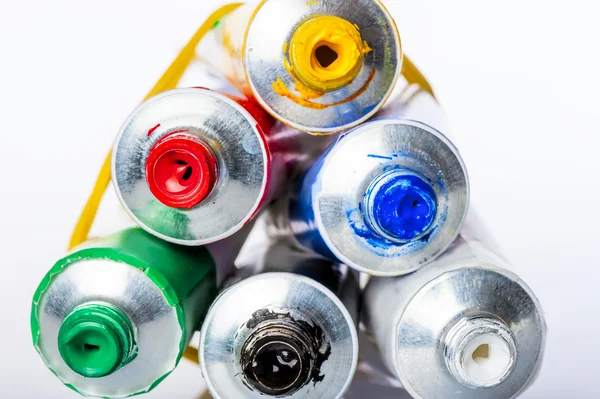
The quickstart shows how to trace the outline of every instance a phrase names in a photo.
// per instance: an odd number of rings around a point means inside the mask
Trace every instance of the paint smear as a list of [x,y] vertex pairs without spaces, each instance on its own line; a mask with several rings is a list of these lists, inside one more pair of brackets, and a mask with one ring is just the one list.
[[[276,93],[293,101],[300,105],[315,109],[325,109],[334,106],[336,106],[350,102],[358,97],[365,92],[375,76],[377,70],[373,69],[366,83],[356,92],[345,99],[333,103],[327,104],[315,103],[300,96],[297,96],[290,92],[290,91],[280,77],[272,84],[273,89]],[[321,96],[325,94],[321,92]]]
[[[302,106],[315,109],[323,109],[344,104],[349,102],[355,99],[367,90],[368,87],[375,77],[376,69],[372,70],[365,84],[354,93],[342,100],[327,104],[313,102],[312,100],[322,97],[329,91],[325,90],[316,90],[303,83],[296,72],[286,53],[290,49],[290,45],[285,41],[283,48],[283,60],[284,66],[294,82],[294,89],[298,94],[293,94],[280,77],[277,77],[275,82],[271,83],[274,92],[293,101]],[[362,46],[357,46],[362,55],[368,54],[372,50],[366,41],[362,40]],[[359,27],[355,23],[351,27],[355,27],[358,35]],[[316,17],[312,15],[303,22],[305,22]],[[316,4],[319,2],[315,1],[306,4]],[[344,87],[352,84],[351,80]],[[358,39],[360,42],[360,35]]]
[[368,154],[367,157],[372,158],[388,160],[393,160],[393,157],[387,156],[378,155],[374,154]]

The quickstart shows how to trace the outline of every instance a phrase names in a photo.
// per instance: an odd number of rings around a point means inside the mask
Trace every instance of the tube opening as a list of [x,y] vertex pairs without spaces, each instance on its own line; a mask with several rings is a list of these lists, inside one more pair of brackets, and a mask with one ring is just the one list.
[[380,236],[393,242],[404,243],[419,239],[426,235],[433,227],[437,214],[437,194],[427,179],[415,173],[404,170],[392,170],[381,175],[374,179],[365,193],[363,212],[368,225]]
[[260,326],[248,337],[243,346],[240,359],[244,376],[247,382],[262,394],[279,397],[291,395],[305,385],[310,379],[313,373],[319,349],[319,344],[314,336],[310,334],[292,320],[281,320],[275,321],[271,320]]
[[351,83],[358,75],[362,68],[364,55],[371,51],[367,43],[362,40],[358,27],[352,23],[342,18],[334,16],[319,16],[310,19],[299,25],[292,37],[289,48],[290,72],[308,87],[319,92],[325,92],[339,89]]
[[482,344],[477,347],[473,352],[471,357],[474,362],[478,363],[485,363],[488,359],[489,361],[489,344]]
[[517,355],[516,344],[510,330],[502,322],[489,318],[472,318],[462,320],[450,329],[446,340],[445,353],[445,359],[449,371],[460,383],[471,388],[488,388],[498,385],[510,375],[515,364]]
[[129,362],[135,357],[135,347],[133,328],[128,318],[118,309],[109,304],[99,303],[92,303],[82,305],[74,309],[64,320],[58,333],[58,346],[61,356],[66,364],[75,372],[85,377],[92,378],[99,378],[110,374]]
[[190,166],[188,166],[185,170],[185,171],[182,177],[182,180],[185,181],[189,180],[192,177],[194,169]]
[[85,352],[96,352],[100,351],[100,346],[91,344],[85,343],[83,348]]
[[463,369],[466,375],[473,383],[484,386],[503,379],[511,364],[511,355],[508,343],[496,335],[488,334],[480,336],[475,336],[465,349],[465,353],[462,362]]
[[326,68],[335,62],[339,58],[338,53],[327,45],[322,45],[317,47],[315,51],[315,57],[317,61],[321,67]]
[[301,350],[292,343],[281,340],[270,342],[262,346],[255,354],[251,361],[250,367],[253,379],[261,386],[269,390],[279,391],[283,393],[293,388],[296,383],[303,378],[303,366]]
[[170,207],[191,209],[208,197],[216,184],[218,165],[216,157],[208,145],[197,137],[189,134],[176,133],[163,137],[152,147],[146,161],[146,176],[148,185],[153,195],[162,203]]

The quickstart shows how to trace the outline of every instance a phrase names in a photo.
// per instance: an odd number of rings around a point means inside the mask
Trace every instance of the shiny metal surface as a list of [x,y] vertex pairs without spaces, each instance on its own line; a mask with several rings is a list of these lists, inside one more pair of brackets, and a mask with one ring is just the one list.
[[[321,179],[321,189],[315,199],[315,221],[322,231],[324,240],[339,259],[358,270],[378,275],[397,275],[412,271],[433,259],[445,250],[457,235],[465,216],[468,205],[468,183],[465,167],[453,144],[440,133],[419,122],[378,120],[342,139],[331,151]],[[355,230],[365,223],[359,205],[370,184],[378,175],[397,167],[401,167],[418,172],[433,182],[433,186],[438,200],[438,209],[434,225],[427,240],[416,240],[406,244],[381,246],[357,235]],[[370,154],[392,158],[384,162],[379,158],[369,156]],[[365,154],[357,160],[355,154]]]
[[[385,116],[368,123],[344,135],[323,158],[316,163],[304,179],[300,197],[291,203],[290,226],[296,235],[305,246],[314,246],[313,231],[318,234],[329,252],[342,262],[360,271],[375,275],[386,276],[401,275],[415,270],[439,256],[457,236],[467,211],[469,199],[469,188],[466,169],[458,152],[451,142],[439,132],[423,123],[401,118],[389,118]],[[406,243],[396,243],[364,233],[370,231],[361,208],[364,196],[372,182],[382,174],[398,168],[416,172],[430,180],[436,195],[438,204],[433,226],[425,237]],[[280,228],[286,228],[284,216]],[[312,247],[323,255],[322,249]],[[312,212],[304,212],[305,207]]]
[[355,327],[358,327],[360,298],[361,294],[357,273],[345,265],[333,262],[316,254],[309,252],[294,245],[294,240],[280,236],[267,240],[267,250],[258,251],[263,255],[255,262],[258,267],[254,269],[254,274],[272,272],[292,273],[310,278],[323,285],[340,299],[352,317]]
[[[370,118],[385,102],[400,74],[402,55],[399,34],[392,18],[378,0],[325,0],[312,2],[304,0],[264,0],[255,12],[247,31],[245,45],[242,52],[247,81],[253,94],[265,109],[275,117],[288,125],[300,130],[311,132],[329,133],[343,130],[356,126]],[[295,81],[284,65],[284,51],[299,24],[316,15],[328,15],[340,17],[359,26],[361,38],[367,42],[372,51],[364,57],[362,68],[352,83],[336,90],[330,91],[313,102],[332,105],[322,110],[301,105],[273,91],[273,83],[280,77],[290,92],[295,93]],[[354,94],[356,97],[347,102],[336,105],[332,104],[351,98]],[[375,74],[372,81],[368,82],[374,70]],[[360,88],[365,86],[366,90],[359,94]]]
[[[124,397],[149,390],[154,383],[174,369],[179,358],[183,334],[175,308],[169,305],[160,288],[147,277],[144,272],[127,264],[103,260],[86,260],[72,263],[60,274],[56,277],[40,301],[39,308],[40,333],[39,344],[39,351],[48,368],[54,371],[60,380],[85,395],[104,397]],[[58,334],[62,321],[75,307],[90,301],[105,301],[117,307],[128,316],[134,326],[136,343],[138,348],[137,356],[129,363],[110,375],[98,378],[86,378],[72,371],[63,360],[58,350]]]
[[[431,95],[416,85],[410,85],[402,78],[391,97],[391,103],[386,105],[375,118],[361,126],[341,135],[330,149],[316,161],[302,178],[295,191],[289,193],[270,207],[269,234],[273,236],[283,236],[293,241],[292,246],[299,249],[309,250],[326,258],[335,259],[356,269],[373,275],[388,276],[402,275],[415,270],[439,256],[458,235],[468,208],[469,198],[469,184],[466,168],[458,151],[443,133],[448,131],[446,116]],[[421,175],[431,182],[438,201],[436,216],[426,234],[408,243],[394,242],[374,234],[368,223],[364,205],[365,195],[378,177],[396,170],[404,173]]]
[[320,367],[320,372],[324,379],[310,381],[285,397],[296,398],[340,398],[348,387],[354,374],[358,357],[358,339],[353,319],[340,300],[330,291],[322,285],[309,278],[289,273],[264,273],[247,279],[226,289],[212,306],[202,328],[200,352],[200,361],[202,372],[211,393],[215,399],[244,398],[261,398],[265,396],[252,387],[245,379],[241,363],[241,352],[245,342],[255,333],[256,326],[249,323],[259,311],[272,312],[282,318],[303,321],[321,330],[323,339],[319,353],[325,354],[329,344],[332,351]]
[[258,1],[251,1],[239,7],[221,19],[219,23],[200,43],[196,52],[199,56],[202,63],[207,66],[216,73],[227,78],[227,80],[246,95],[251,94],[248,87],[243,67],[242,56],[242,51],[245,34],[252,15],[258,4]]
[[[120,131],[113,151],[112,168],[113,181],[119,199],[132,218],[143,228],[150,233],[165,240],[182,245],[203,245],[228,237],[241,229],[259,208],[266,193],[267,177],[270,160],[261,134],[253,117],[238,103],[218,93],[203,89],[176,89],[156,96],[142,104],[128,117]],[[185,130],[208,143],[218,159],[219,174],[216,186],[205,200],[191,209],[171,208],[158,201],[151,192],[146,181],[145,165],[147,156],[153,145],[163,137],[177,130]],[[159,124],[155,131],[148,133]]]
[[[405,277],[391,279],[373,278],[366,288],[364,300],[364,322],[378,344],[385,364],[414,398],[491,398],[506,399],[516,397],[532,383],[541,366],[545,344],[546,328],[540,304],[531,290],[516,274],[507,270],[508,266],[501,256],[496,254],[485,236],[478,235],[476,222],[472,230],[469,219],[462,233],[444,255],[418,271]],[[466,368],[471,359],[476,360],[478,349],[490,349],[482,357],[481,369],[488,378],[483,380]],[[493,344],[504,349],[505,353],[493,352]]]

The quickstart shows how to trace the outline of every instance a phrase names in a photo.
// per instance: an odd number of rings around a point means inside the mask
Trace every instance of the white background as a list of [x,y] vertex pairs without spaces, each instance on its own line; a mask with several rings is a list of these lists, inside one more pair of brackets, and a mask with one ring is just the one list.
[[[599,3],[595,1],[536,1],[388,0],[387,4],[397,20],[406,52],[425,73],[450,117],[454,136],[470,171],[473,202],[524,279],[533,287],[545,308],[549,330],[546,360],[539,379],[523,398],[600,398],[598,358],[600,262],[596,253],[600,245],[598,201],[600,182],[599,138],[600,40]],[[73,226],[90,191],[97,172],[121,124],[219,0],[137,1],[0,1],[0,268],[0,398],[76,398],[44,366],[32,347],[29,327],[30,301],[37,284],[56,259],[63,255]],[[201,390],[199,369],[183,361],[181,367],[147,398],[196,398]],[[96,233],[115,221],[105,217],[95,229]]]

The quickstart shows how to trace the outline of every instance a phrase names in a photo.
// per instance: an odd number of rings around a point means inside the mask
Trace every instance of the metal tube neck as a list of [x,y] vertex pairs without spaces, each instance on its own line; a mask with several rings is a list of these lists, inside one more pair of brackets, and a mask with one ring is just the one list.
[[516,362],[517,352],[515,339],[511,331],[503,322],[491,317],[466,317],[458,321],[447,333],[444,345],[444,358],[450,374],[461,384],[473,389],[488,388],[498,385],[510,375]]

